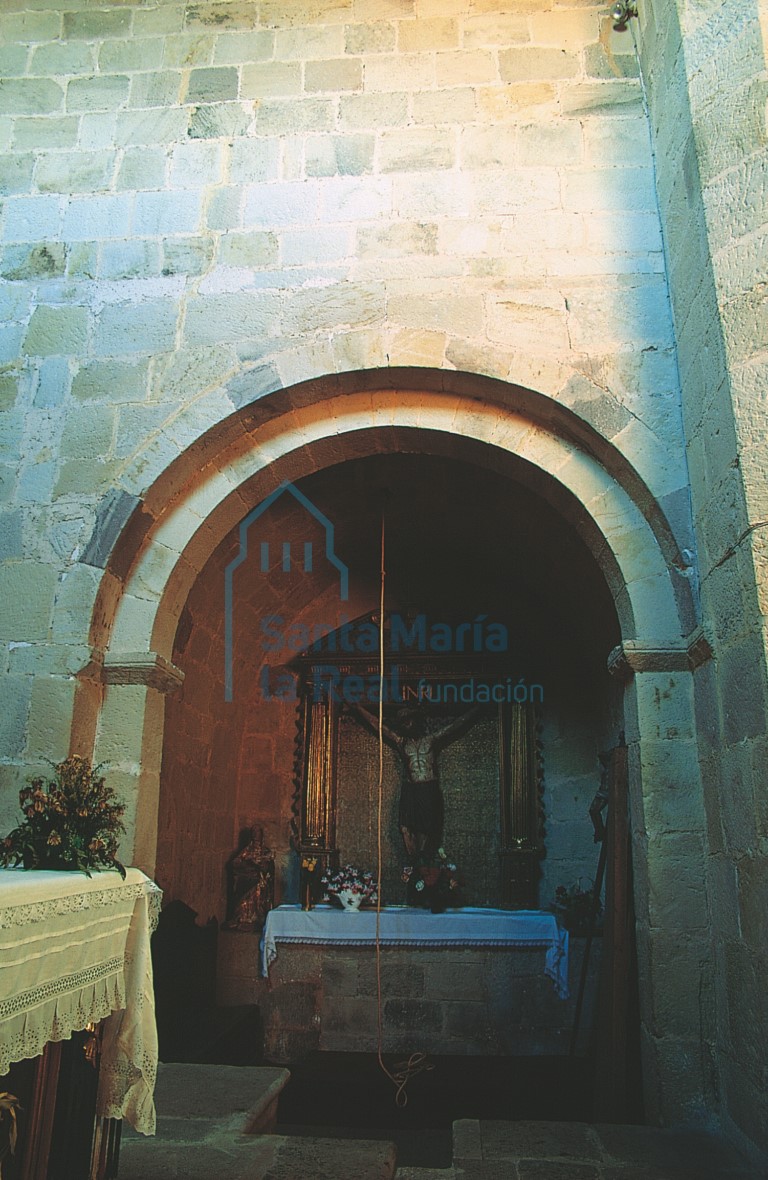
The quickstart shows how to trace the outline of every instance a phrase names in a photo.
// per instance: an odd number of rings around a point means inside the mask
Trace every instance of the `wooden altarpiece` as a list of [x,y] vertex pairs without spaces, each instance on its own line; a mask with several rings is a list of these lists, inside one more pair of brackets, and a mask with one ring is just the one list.
[[[461,862],[461,807],[465,817],[474,805],[478,782],[486,784],[486,817],[490,821],[466,854],[465,875],[470,878],[482,858],[489,878],[482,896],[473,898],[471,903],[537,909],[541,858],[545,855],[541,726],[541,705],[528,700],[515,701],[509,656],[503,662],[484,653],[459,656],[417,652],[395,653],[385,648],[383,691],[385,720],[409,708],[441,721],[469,708],[483,684],[497,697],[482,707],[482,725],[464,738],[457,759],[464,766],[453,773],[461,780],[445,786],[446,830],[453,816],[454,839],[448,853]],[[358,773],[350,774],[349,741],[360,739],[359,726],[350,721],[347,688],[375,721],[378,711],[379,662],[377,653],[342,652],[331,637],[320,652],[309,649],[299,654],[290,665],[297,677],[298,704],[293,793],[293,844],[302,861],[316,861],[316,879],[323,869],[357,857],[345,845],[344,832],[351,829],[350,815],[357,805],[374,809],[370,798],[377,760],[371,738],[363,756],[367,764],[368,788],[361,790]],[[367,867],[372,867],[376,848],[376,831],[370,820],[358,846],[367,849]],[[401,862],[404,855],[390,844],[390,856]],[[393,869],[386,903],[402,900],[392,896]],[[364,621],[376,623],[377,616],[367,616]]]

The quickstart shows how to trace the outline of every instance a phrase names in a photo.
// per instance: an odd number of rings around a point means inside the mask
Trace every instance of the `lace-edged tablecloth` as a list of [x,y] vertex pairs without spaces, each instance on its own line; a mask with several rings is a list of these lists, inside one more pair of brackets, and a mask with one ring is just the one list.
[[128,869],[125,882],[116,871],[95,872],[91,879],[80,873],[0,869],[0,1075],[6,1072],[12,1062],[40,1055],[47,1042],[68,1039],[73,1032],[107,1017],[103,1032],[97,1115],[108,1118],[126,1118],[140,1133],[155,1133],[154,1088],[157,1065],[157,1040],[149,937],[157,922],[162,894],[159,888],[137,869]]
[[[568,932],[559,927],[553,914],[539,911],[512,911],[467,907],[436,914],[421,909],[406,907],[383,907],[380,916],[380,942],[385,945],[539,947],[546,949],[544,972],[551,979],[560,998],[568,999]],[[282,905],[268,913],[261,944],[262,972],[266,976],[277,954],[277,943],[338,944],[357,946],[376,943],[376,910],[369,910],[347,913],[334,907],[321,905],[305,912],[297,905]]]

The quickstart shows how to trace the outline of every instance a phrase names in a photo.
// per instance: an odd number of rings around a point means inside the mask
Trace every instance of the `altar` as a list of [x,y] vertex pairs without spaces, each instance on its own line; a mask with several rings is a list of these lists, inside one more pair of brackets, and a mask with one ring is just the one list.
[[350,913],[329,905],[321,905],[307,911],[296,905],[281,905],[268,914],[261,945],[263,975],[268,976],[270,965],[277,959],[277,943],[329,944],[343,947],[375,945],[377,938],[381,946],[545,948],[544,973],[553,982],[557,995],[564,1000],[568,998],[568,932],[559,927],[553,914],[540,911],[506,910],[470,907],[433,914],[424,909],[392,906],[382,907],[378,915],[374,909]]
[[[379,951],[377,964],[375,909],[349,914],[325,904],[305,912],[297,905],[281,905],[269,913],[262,939],[256,977],[249,986],[264,1015],[265,1051],[271,1061],[290,1064],[311,1052],[376,1052],[380,1012],[384,1052],[406,1057],[416,1050],[443,1056],[559,1055],[568,1052],[584,939],[570,939],[550,912],[464,907],[439,914],[413,907],[383,907],[379,917]],[[243,957],[238,945],[231,952]]]
[[[99,1065],[95,1114],[102,1120],[126,1119],[143,1134],[155,1133],[154,1085],[157,1060],[157,1038],[154,1015],[150,935],[159,915],[161,890],[138,869],[128,868],[125,880],[115,871],[94,872],[91,878],[75,872],[0,870],[0,1075],[5,1075],[13,1064],[37,1058],[37,1096],[32,1113],[24,1116],[26,1145],[35,1156],[26,1163],[28,1175],[44,1176],[55,1106],[60,1043],[82,1030],[91,1030],[91,1043],[83,1047],[90,1063]],[[87,1159],[90,1144],[83,1144]]]

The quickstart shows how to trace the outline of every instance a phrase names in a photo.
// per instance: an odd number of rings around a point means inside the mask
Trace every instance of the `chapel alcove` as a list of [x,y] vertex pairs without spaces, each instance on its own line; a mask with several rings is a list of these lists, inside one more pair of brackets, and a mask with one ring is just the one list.
[[[302,739],[300,702],[295,697],[295,663],[317,628],[328,633],[348,620],[376,615],[380,589],[381,508],[385,505],[385,609],[442,621],[486,619],[504,625],[509,639],[501,672],[515,684],[541,685],[543,699],[536,706],[545,822],[544,855],[538,862],[535,903],[546,909],[558,885],[593,879],[598,859],[587,809],[600,783],[599,753],[613,746],[622,726],[618,691],[606,672],[607,655],[620,639],[615,611],[602,573],[574,526],[574,505],[553,505],[530,484],[530,470],[515,460],[494,467],[485,448],[467,446],[465,456],[417,453],[362,454],[294,481],[298,488],[335,527],[334,550],[349,571],[349,596],[340,601],[338,568],[317,559],[326,541],[321,527],[290,494],[279,497],[261,520],[251,556],[237,571],[232,629],[232,700],[225,700],[225,572],[240,551],[236,530],[223,539],[189,594],[177,634],[173,660],[185,671],[184,689],[167,703],[158,828],[157,878],[168,900],[181,899],[204,920],[227,916],[226,868],[245,828],[258,824],[276,860],[275,902],[299,900],[296,759]],[[446,845],[460,864],[469,903],[484,905],[504,902],[500,873],[501,833],[497,715],[491,709],[440,754],[445,811]],[[373,736],[345,714],[334,805],[342,855],[375,869],[376,836],[371,807],[377,774],[377,745]],[[256,939],[241,936],[235,943],[220,938],[219,997],[224,1004],[263,1002]],[[399,876],[404,857],[393,819],[398,770],[390,750],[384,752],[389,814],[383,875],[391,904],[406,900]],[[265,543],[278,555],[288,539],[301,554],[310,537],[316,557],[311,572],[277,562],[265,573],[258,562]],[[523,1052],[537,1050],[535,1036]]]

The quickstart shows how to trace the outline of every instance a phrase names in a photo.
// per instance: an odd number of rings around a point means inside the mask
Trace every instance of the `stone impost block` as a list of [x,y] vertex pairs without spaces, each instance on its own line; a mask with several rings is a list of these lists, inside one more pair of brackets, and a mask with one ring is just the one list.
[[45,356],[84,352],[86,346],[89,322],[89,314],[86,308],[74,306],[64,307],[39,306],[34,311],[25,337],[24,348],[27,354]]
[[57,581],[57,571],[53,566],[32,562],[13,562],[0,565],[0,600],[3,604],[3,609],[0,613],[0,639],[18,642],[31,642],[48,639],[50,620]]
[[96,325],[94,336],[94,353],[102,357],[134,353],[153,353],[171,350],[174,346],[178,308],[174,302],[161,300],[149,300],[142,303],[122,303],[106,305],[101,312]]
[[624,115],[642,112],[642,95],[639,83],[631,80],[620,82],[573,83],[564,89],[561,104],[563,115],[581,118],[592,116]]

